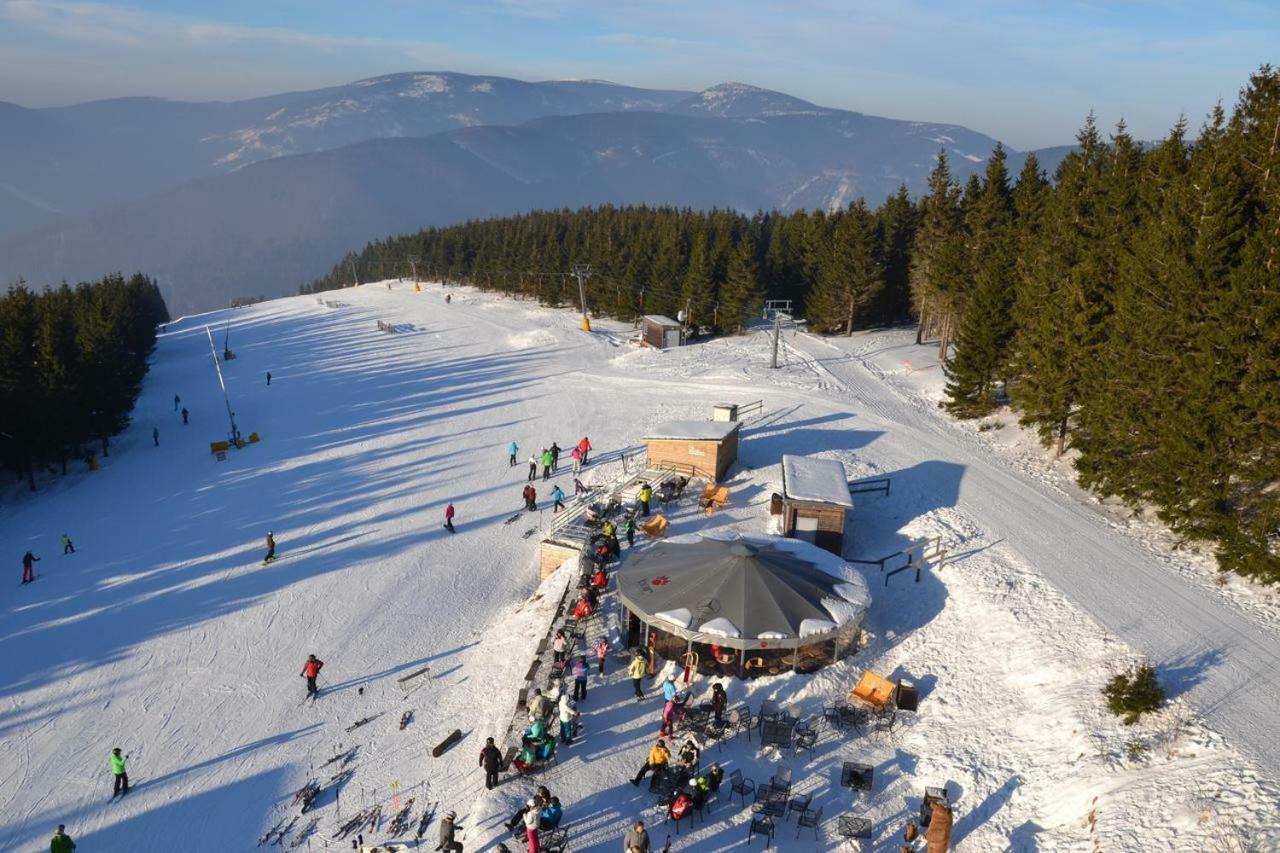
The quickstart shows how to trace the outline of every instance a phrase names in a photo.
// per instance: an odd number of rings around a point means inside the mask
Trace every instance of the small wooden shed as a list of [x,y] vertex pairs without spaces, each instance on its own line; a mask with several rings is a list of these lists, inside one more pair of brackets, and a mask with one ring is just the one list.
[[677,321],[662,315],[647,315],[642,318],[641,328],[642,332],[641,339],[644,344],[659,349],[664,349],[682,345],[682,325]]
[[648,464],[652,467],[671,465],[687,475],[701,477],[720,482],[736,459],[740,427],[740,423],[735,421],[705,421],[690,420],[665,423],[654,429],[646,438]]
[[846,513],[853,507],[844,466],[837,460],[811,458],[786,454],[782,459],[783,491],[783,533],[787,536],[807,541],[838,555],[842,554]]

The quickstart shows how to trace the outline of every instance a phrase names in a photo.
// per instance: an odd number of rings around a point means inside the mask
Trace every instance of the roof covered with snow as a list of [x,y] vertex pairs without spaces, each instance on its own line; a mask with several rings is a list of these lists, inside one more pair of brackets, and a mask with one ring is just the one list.
[[739,428],[740,423],[731,421],[680,420],[660,424],[649,431],[645,438],[650,439],[721,440]]
[[678,327],[681,325],[678,321],[664,315],[645,315],[643,319],[646,322],[666,327]]
[[789,499],[801,501],[826,503],[852,509],[853,505],[843,464],[837,460],[813,458],[786,454],[782,458],[784,496]]

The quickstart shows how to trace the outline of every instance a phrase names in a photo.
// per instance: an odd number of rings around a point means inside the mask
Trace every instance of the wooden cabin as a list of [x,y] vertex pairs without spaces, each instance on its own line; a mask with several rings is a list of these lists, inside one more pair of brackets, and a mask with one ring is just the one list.
[[662,315],[647,315],[642,318],[641,329],[641,340],[644,345],[659,349],[663,349],[680,346],[683,342],[682,325],[677,321]]
[[703,478],[720,483],[737,457],[740,423],[736,421],[707,421],[689,420],[671,422],[658,426],[646,437],[648,465],[652,468],[670,465],[686,476]]
[[782,529],[785,536],[807,541],[838,555],[842,555],[846,514],[853,506],[843,464],[837,460],[812,458],[787,454],[782,457],[783,488],[782,501]]

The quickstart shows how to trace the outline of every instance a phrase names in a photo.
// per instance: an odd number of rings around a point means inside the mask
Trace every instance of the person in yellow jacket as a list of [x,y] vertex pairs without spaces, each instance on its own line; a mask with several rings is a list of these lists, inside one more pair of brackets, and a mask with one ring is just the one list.
[[629,676],[632,681],[636,699],[641,700],[645,697],[641,687],[641,681],[647,670],[646,662],[642,655],[636,654],[629,665],[627,671]]
[[649,752],[646,763],[642,766],[632,781],[633,786],[637,786],[646,774],[652,771],[654,775],[653,784],[657,784],[666,773],[671,754],[664,741],[660,738]]

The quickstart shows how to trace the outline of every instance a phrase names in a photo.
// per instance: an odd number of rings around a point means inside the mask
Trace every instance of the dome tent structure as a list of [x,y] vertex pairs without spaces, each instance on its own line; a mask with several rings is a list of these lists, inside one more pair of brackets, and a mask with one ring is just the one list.
[[792,539],[720,533],[676,537],[653,546],[620,568],[616,577],[631,644],[648,646],[654,654],[682,662],[708,673],[751,675],[772,674],[793,670],[812,671],[853,652],[871,596],[860,573],[839,558],[807,542]]

